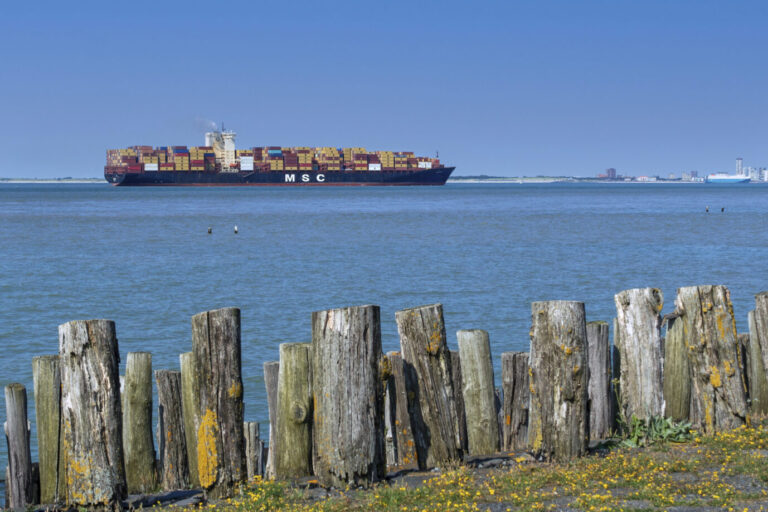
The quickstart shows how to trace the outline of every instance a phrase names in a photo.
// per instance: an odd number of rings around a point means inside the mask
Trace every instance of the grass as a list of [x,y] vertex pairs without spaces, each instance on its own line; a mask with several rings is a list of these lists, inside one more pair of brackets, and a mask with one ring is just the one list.
[[736,511],[768,509],[768,428],[760,426],[741,428],[712,436],[697,437],[686,443],[662,443],[642,448],[617,447],[604,456],[590,456],[565,464],[534,463],[518,459],[510,469],[474,470],[462,466],[436,475],[420,486],[380,483],[367,490],[346,491],[332,497],[314,501],[304,492],[279,482],[256,480],[244,488],[240,496],[226,501],[206,505],[201,508],[235,512],[276,510],[337,512],[344,511],[462,511],[481,510],[494,503],[494,510],[554,510],[566,507],[588,511],[619,510],[664,510],[672,506],[713,507]]

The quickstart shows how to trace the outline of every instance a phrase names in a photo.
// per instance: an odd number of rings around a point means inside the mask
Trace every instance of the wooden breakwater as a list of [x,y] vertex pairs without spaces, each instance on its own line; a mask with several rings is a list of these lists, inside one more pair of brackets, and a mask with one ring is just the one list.
[[[673,312],[662,317],[663,295],[655,288],[625,290],[615,295],[614,340],[611,346],[608,322],[587,322],[584,303],[572,301],[533,302],[531,309],[530,351],[501,354],[502,390],[495,389],[489,334],[479,329],[457,331],[458,351],[449,351],[441,304],[399,310],[395,316],[402,350],[382,354],[380,308],[370,305],[313,312],[311,343],[282,343],[278,360],[263,364],[269,409],[269,451],[257,423],[244,421],[241,357],[240,312],[236,307],[204,312],[192,317],[192,351],[180,355],[180,370],[152,370],[151,353],[128,353],[125,377],[118,375],[119,358],[115,324],[107,320],[72,321],[59,327],[59,353],[33,358],[34,399],[36,404],[39,463],[31,463],[26,390],[20,383],[5,387],[9,463],[6,473],[6,505],[17,509],[35,503],[119,508],[128,494],[201,487],[211,496],[230,496],[243,481],[255,476],[289,479],[314,475],[324,486],[366,485],[384,478],[391,469],[424,469],[462,462],[466,457],[522,450],[547,460],[566,460],[586,454],[589,440],[603,439],[615,432],[618,418],[670,417],[707,433],[734,428],[747,422],[750,415],[768,412],[768,293],[757,294],[755,310],[748,313],[750,334],[738,336],[729,292],[723,285],[679,288]],[[153,377],[158,388],[157,426],[151,425]]]

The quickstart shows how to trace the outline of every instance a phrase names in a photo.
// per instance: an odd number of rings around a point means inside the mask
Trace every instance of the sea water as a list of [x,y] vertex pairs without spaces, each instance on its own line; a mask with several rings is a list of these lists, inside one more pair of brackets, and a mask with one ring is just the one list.
[[[190,316],[202,311],[229,306],[241,307],[245,419],[268,422],[262,364],[277,359],[279,343],[311,341],[310,312],[349,305],[376,304],[381,307],[383,349],[387,351],[400,348],[394,316],[398,309],[439,302],[443,304],[448,345],[455,350],[457,329],[480,328],[489,332],[498,384],[502,351],[528,351],[531,301],[556,299],[585,301],[588,320],[611,320],[615,315],[614,294],[626,288],[658,286],[665,296],[664,314],[673,310],[676,287],[703,284],[725,284],[731,291],[739,332],[746,332],[746,314],[754,305],[754,293],[768,289],[768,187],[760,185],[570,184],[449,184],[443,187],[203,188],[117,188],[102,184],[0,184],[0,386],[19,381],[27,386],[34,453],[36,442],[31,363],[33,356],[58,353],[57,325],[76,319],[104,318],[115,320],[123,372],[127,352],[151,351],[154,369],[179,369],[179,354],[191,350]],[[5,443],[0,443],[0,469],[7,463]]]

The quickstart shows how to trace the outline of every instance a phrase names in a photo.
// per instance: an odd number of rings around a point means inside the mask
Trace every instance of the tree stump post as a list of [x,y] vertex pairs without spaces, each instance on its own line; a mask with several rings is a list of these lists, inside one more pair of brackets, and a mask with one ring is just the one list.
[[66,493],[66,504],[73,506],[106,506],[117,509],[126,495],[126,485],[122,444],[122,429],[119,387],[119,354],[114,322],[107,320],[71,321],[59,326],[59,349],[61,384],[61,402],[63,449],[66,454],[65,467],[67,484]]
[[426,460],[418,460],[421,469],[434,466],[454,463],[463,459],[461,444],[459,418],[452,379],[451,360],[447,345],[441,303],[397,311],[396,318],[401,345],[401,353],[407,368],[413,368],[416,386],[414,392],[418,399],[418,413],[412,417],[415,440],[417,444],[417,453],[426,453]]
[[691,413],[691,377],[685,338],[684,323],[677,317],[671,316],[666,319],[667,328],[664,346],[663,390],[665,405],[665,416],[678,422],[689,421]]
[[314,405],[313,444],[312,454],[314,471],[321,484],[328,486],[365,485],[385,477],[386,469],[383,416],[383,375],[379,368],[382,361],[379,306],[368,305],[312,312],[312,389]]
[[244,427],[246,454],[246,463],[247,477],[249,481],[258,476],[263,476],[263,442],[260,438],[260,427],[258,422],[245,422]]
[[282,343],[279,348],[280,362],[279,366],[275,447],[275,477],[281,479],[302,477],[312,474],[312,455],[311,420],[312,416],[311,399],[311,345],[304,343]]
[[33,493],[32,469],[29,425],[27,417],[27,398],[25,386],[19,383],[12,383],[5,387],[5,401],[7,421],[4,426],[8,450],[8,462],[9,474],[8,479],[5,483],[9,500],[9,507],[15,509],[23,509],[37,501]]
[[277,406],[278,380],[279,374],[279,361],[273,361],[263,363],[264,379],[267,396],[269,421],[269,430],[268,441],[269,445],[267,455],[266,467],[265,471],[267,478],[275,478],[275,449]]
[[588,351],[584,303],[567,301],[532,302],[532,318],[530,364],[530,390],[531,394],[528,433],[530,445],[535,454],[548,460],[552,459],[562,461],[584,455],[588,445],[589,430],[588,397]]
[[528,449],[528,417],[530,394],[528,369],[529,365],[529,352],[506,352],[502,353],[503,415],[504,416],[502,450],[507,451],[522,451]]
[[707,285],[678,288],[675,314],[681,317],[689,360],[692,379],[692,402],[697,411],[695,428],[700,428],[706,433],[732,429],[744,424],[747,412],[744,384],[739,363],[740,357],[734,316],[729,290],[723,285]]
[[193,351],[180,354],[182,410],[184,425],[185,445],[187,456],[187,462],[189,483],[192,488],[200,488],[200,482],[197,464],[197,434],[200,424],[199,410],[200,394],[199,377]]
[[750,404],[750,413],[758,415],[763,415],[768,414],[768,383],[759,336],[759,332],[755,315],[755,311],[749,311],[748,318],[749,332],[746,345],[747,350],[742,352],[746,361],[745,367],[747,374],[746,380],[748,385]]
[[466,413],[468,449],[470,455],[485,455],[497,453],[499,448],[498,418],[495,403],[494,379],[489,337],[486,331],[478,329],[471,330],[458,330],[457,334],[462,372],[463,387],[462,392]]
[[612,378],[609,328],[608,323],[601,321],[586,323],[587,335],[589,371],[589,383],[588,387],[590,410],[589,424],[590,428],[590,438],[595,440],[604,439],[610,436],[614,422],[614,412],[612,407],[613,403],[611,389],[611,378]]
[[241,367],[241,335],[240,310],[236,308],[224,308],[200,313],[192,317],[192,333],[193,349],[200,390],[200,399],[197,411],[200,419],[197,435],[197,467],[201,486],[214,497],[230,495],[234,487],[246,478],[243,425],[243,389]]
[[459,429],[460,447],[462,452],[466,452],[468,448],[467,421],[463,393],[463,382],[461,362],[459,351],[450,350],[452,380],[459,423]]
[[418,460],[411,420],[410,403],[416,398],[408,396],[412,394],[409,388],[404,363],[399,352],[390,352],[386,355],[390,363],[391,371],[390,381],[392,390],[389,397],[393,400],[394,416],[393,421],[394,441],[397,456],[395,464],[399,469],[419,469]]
[[614,296],[617,312],[617,338],[621,361],[620,376],[620,406],[624,418],[628,421],[634,416],[641,419],[647,419],[664,415],[662,372],[661,312],[663,307],[663,293],[657,288],[627,289]]
[[[751,354],[760,354],[764,373],[768,368],[768,291],[759,292],[755,297],[755,308],[750,321],[750,340]],[[754,364],[755,371],[759,374],[759,364]],[[768,404],[764,403],[758,406],[761,410],[763,406],[768,407]]]
[[61,452],[61,441],[60,437],[61,421],[60,403],[61,395],[61,384],[58,354],[33,357],[33,379],[40,478],[40,502],[44,504],[54,504],[59,502],[59,493],[65,489],[64,468],[63,470],[64,458]]
[[123,433],[123,445],[127,490],[128,494],[141,494],[154,492],[157,484],[152,427],[152,357],[150,352],[129,352],[127,356],[124,392],[122,397]]
[[182,380],[180,371],[158,370],[155,374],[158,393],[158,414],[157,435],[159,458],[158,472],[162,490],[167,491],[189,488],[189,472],[184,420],[182,409]]

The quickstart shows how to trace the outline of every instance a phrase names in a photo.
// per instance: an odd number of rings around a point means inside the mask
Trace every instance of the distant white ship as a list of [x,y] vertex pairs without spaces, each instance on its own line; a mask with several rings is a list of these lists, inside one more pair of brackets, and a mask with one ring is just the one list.
[[724,184],[745,183],[750,181],[750,176],[741,174],[732,175],[725,173],[714,173],[707,176],[706,181],[708,183],[720,184]]

